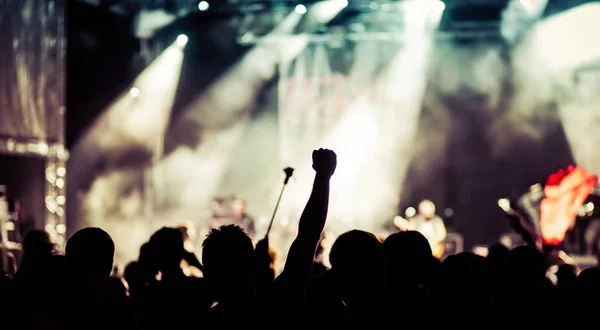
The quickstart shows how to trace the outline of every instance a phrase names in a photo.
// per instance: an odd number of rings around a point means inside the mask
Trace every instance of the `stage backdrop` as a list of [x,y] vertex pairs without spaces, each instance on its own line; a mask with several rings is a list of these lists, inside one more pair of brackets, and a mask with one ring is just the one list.
[[63,131],[61,109],[64,104],[64,45],[64,0],[41,1],[37,0],[7,0],[0,3],[0,137],[9,137],[21,140],[39,140],[51,143],[62,142]]

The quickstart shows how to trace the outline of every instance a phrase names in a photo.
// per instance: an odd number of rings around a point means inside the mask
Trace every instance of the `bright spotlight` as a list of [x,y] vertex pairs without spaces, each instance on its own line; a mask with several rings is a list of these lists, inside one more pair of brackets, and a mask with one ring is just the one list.
[[300,4],[295,7],[295,12],[299,14],[304,14],[307,12],[307,8],[304,5]]
[[133,86],[130,90],[129,94],[133,97],[135,98],[139,96],[140,92],[140,90],[138,88],[134,87]]
[[348,1],[346,0],[341,0],[341,5],[344,9],[345,8],[348,6]]
[[498,200],[498,206],[503,210],[506,212],[509,212],[511,208],[510,202],[508,199],[504,198]]
[[527,0],[520,0],[521,5],[524,7],[528,8],[532,6],[532,5],[531,1]]
[[182,34],[178,36],[176,41],[177,43],[180,47],[184,47],[187,43],[188,41],[188,37],[186,35]]
[[408,207],[405,212],[405,216],[408,218],[411,218],[415,216],[416,214],[417,213],[415,208],[413,207]]
[[198,8],[200,11],[204,11],[208,10],[210,6],[208,2],[206,1],[201,1],[200,3],[199,1]]
[[437,11],[441,13],[442,12],[445,10],[445,4],[444,2],[440,0],[436,0],[434,5],[436,10]]

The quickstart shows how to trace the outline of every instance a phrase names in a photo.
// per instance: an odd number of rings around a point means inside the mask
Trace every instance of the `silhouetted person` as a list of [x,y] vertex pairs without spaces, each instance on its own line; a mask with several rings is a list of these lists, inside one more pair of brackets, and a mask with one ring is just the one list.
[[[273,320],[274,324],[283,324],[288,320],[302,320],[309,278],[312,272],[316,250],[321,238],[327,217],[329,202],[330,180],[336,169],[337,163],[337,156],[333,151],[325,149],[314,150],[312,156],[312,167],[316,172],[310,197],[299,220],[298,233],[289,250],[283,272],[274,282],[274,294],[271,298]],[[290,329],[301,327],[301,322],[290,325]]]
[[557,288],[561,291],[569,291],[574,292],[578,284],[577,281],[577,269],[572,265],[564,264],[559,266],[559,268],[556,274],[557,278]]
[[151,248],[150,243],[145,243],[140,247],[140,252],[138,257],[138,261],[134,261],[128,264],[124,271],[124,278],[128,285],[129,289],[131,303],[139,314],[142,324],[145,320],[144,316],[148,314],[146,307],[149,300],[149,287],[153,285],[157,280],[157,276],[159,272],[157,264],[157,259],[154,255]]
[[386,290],[388,315],[393,315],[398,310],[403,310],[407,322],[415,321],[426,316],[432,303],[427,284],[431,272],[432,262],[432,251],[428,240],[420,233],[416,231],[402,231],[390,235],[384,242],[384,247],[386,263]]
[[496,243],[491,245],[488,249],[488,254],[486,260],[491,271],[496,272],[503,271],[506,265],[506,261],[510,250],[505,246],[499,243]]
[[130,296],[133,297],[140,295],[142,295],[147,283],[145,280],[146,279],[143,268],[138,261],[133,261],[126,265],[124,272],[123,277],[127,283],[129,290]]
[[181,267],[181,262],[185,253],[183,235],[179,229],[163,227],[151,236],[149,243],[149,252],[154,258],[155,265],[161,274],[160,281],[155,281],[150,284],[146,301],[144,322],[149,326],[160,328],[196,328],[207,314],[212,302],[211,296],[205,283],[204,279],[186,276]]
[[[45,264],[54,253],[54,249],[55,247],[48,234],[44,231],[36,230],[31,230],[25,237],[23,241],[23,258],[16,277],[18,282],[26,282],[35,281],[34,277],[40,273],[38,268],[47,266]],[[23,283],[26,287],[30,283]]]
[[329,257],[332,268],[317,280],[322,281],[311,294],[311,306],[315,324],[311,324],[309,328],[316,327],[328,328],[335,327],[350,327],[360,329],[367,327],[376,327],[386,320],[383,304],[385,285],[384,271],[385,267],[385,261],[383,244],[377,237],[370,233],[358,230],[352,230],[339,236],[332,246]]
[[159,273],[158,258],[155,254],[156,254],[150,243],[149,242],[142,245],[139,253],[138,262],[143,272],[144,276],[144,281],[148,284],[155,282],[158,274]]
[[507,258],[510,250],[504,245],[500,243],[496,243],[491,245],[488,249],[488,254],[486,258],[486,262],[489,274],[490,286],[489,284],[490,293],[492,297],[496,297],[502,292],[503,288],[503,282],[505,279],[505,273]]
[[[331,273],[334,278],[337,289],[345,303],[349,307],[352,314],[357,320],[364,321],[369,317],[373,318],[377,317],[378,304],[382,298],[381,294],[385,288],[383,284],[385,279],[384,274],[385,260],[383,243],[377,237],[370,233],[358,230],[353,230],[341,235],[334,243],[330,253]],[[364,320],[360,320],[361,316],[356,314],[363,314]]]
[[[211,327],[224,329],[259,326],[264,327],[280,327],[284,325],[289,329],[301,327],[308,279],[310,275],[316,251],[326,220],[328,208],[330,179],[335,170],[337,162],[335,152],[323,149],[313,151],[313,168],[316,173],[311,194],[299,221],[298,234],[290,248],[283,272],[275,281],[269,294],[258,299],[255,284],[256,255],[251,240],[241,228],[236,226],[223,226],[210,232],[205,241],[202,258],[206,279],[217,292],[216,297],[218,304],[211,311]],[[269,319],[264,319],[265,314],[269,315]]]
[[38,322],[39,319],[44,319],[39,313],[46,313],[47,309],[46,285],[49,274],[50,260],[54,252],[54,245],[51,241],[49,236],[46,232],[37,230],[31,230],[23,240],[23,257],[22,262],[15,277],[15,282],[19,297],[21,315],[18,317],[25,323],[24,326],[37,329],[42,322]]
[[578,277],[578,284],[580,288],[592,294],[600,293],[600,268],[590,268],[581,272]]
[[105,329],[119,327],[131,329],[139,327],[137,317],[133,310],[113,300],[108,293],[109,280],[113,267],[113,262],[115,247],[112,238],[103,229],[90,227],[77,231],[66,243],[66,256],[70,269],[71,280],[69,302],[66,308],[70,312],[69,323],[69,328]]
[[78,231],[67,241],[66,250],[66,256],[69,262],[80,272],[93,281],[104,282],[110,277],[113,267],[113,263],[115,247],[112,238],[103,229],[90,227]]
[[432,251],[428,241],[423,235],[416,231],[405,231],[391,234],[384,242],[386,262],[387,264],[387,275],[388,289],[394,291],[405,289],[415,289],[424,284],[424,281],[427,276],[428,269],[431,264]]
[[255,275],[256,291],[258,296],[264,295],[268,293],[277,275],[277,269],[278,253],[274,246],[270,245],[268,238],[264,238],[257,243],[255,248],[256,262],[256,268]]
[[[557,308],[556,301],[556,294],[554,289],[549,281],[546,277],[546,261],[544,255],[537,248],[530,246],[520,246],[510,251],[507,257],[506,268],[506,277],[501,296],[497,297],[496,302],[496,307],[494,312],[498,314],[499,321],[506,322],[501,325],[509,325],[513,320],[519,319],[526,323],[535,322],[539,322],[546,319],[547,311]],[[509,313],[511,317],[505,318],[500,316]]]
[[[485,258],[470,252],[463,252],[459,254],[447,257],[442,264],[442,288],[441,293],[442,297],[441,301],[447,316],[446,319],[450,325],[477,325],[480,320],[484,320],[490,315],[492,302],[489,287],[488,269]],[[462,310],[468,310],[475,316],[472,318],[464,319],[461,314]]]
[[22,326],[22,322],[23,316],[18,313],[22,305],[17,305],[16,303],[18,295],[14,281],[9,275],[0,273],[0,308],[2,317],[1,317],[3,328],[10,329],[20,327]]
[[545,282],[546,265],[544,257],[540,251],[533,247],[529,246],[520,246],[510,251],[507,256],[506,269],[507,280],[513,288],[524,289],[537,289],[543,286]]
[[256,307],[255,267],[256,263],[254,246],[250,238],[241,227],[234,225],[226,225],[210,231],[203,244],[202,259],[205,277],[210,287],[214,289],[217,305],[211,309],[211,325],[217,327],[232,328],[246,324],[250,327],[251,322],[259,311]]

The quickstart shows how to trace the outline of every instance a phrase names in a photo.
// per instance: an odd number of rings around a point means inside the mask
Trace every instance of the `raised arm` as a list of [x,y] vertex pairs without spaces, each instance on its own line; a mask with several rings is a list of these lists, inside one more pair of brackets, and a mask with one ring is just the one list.
[[333,151],[325,149],[314,150],[312,155],[313,163],[313,168],[316,172],[312,191],[308,201],[299,221],[298,233],[296,238],[290,248],[284,269],[282,274],[285,278],[286,284],[290,289],[299,293],[304,291],[307,280],[310,274],[315,253],[323,229],[325,224],[328,210],[330,183],[330,179],[334,172],[337,164],[337,160],[336,155]]

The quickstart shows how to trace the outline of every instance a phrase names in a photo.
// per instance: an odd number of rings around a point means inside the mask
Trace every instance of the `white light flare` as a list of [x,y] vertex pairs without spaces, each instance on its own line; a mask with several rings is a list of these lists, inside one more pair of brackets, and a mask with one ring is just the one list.
[[355,105],[348,109],[336,128],[332,130],[323,145],[339,150],[340,165],[332,182],[332,215],[340,221],[346,221],[358,228],[375,231],[381,230],[381,225],[397,214],[399,199],[404,188],[405,177],[412,158],[425,89],[430,56],[434,43],[434,39],[443,11],[439,1],[433,0],[426,3],[426,8],[421,4],[413,3],[405,8],[407,16],[421,16],[405,32],[405,46],[399,48],[386,70],[375,84],[374,97],[358,99]]
[[[292,34],[302,16],[302,8],[293,11],[272,31],[267,35],[237,63],[232,67],[189,106],[181,117],[176,118],[174,125],[185,127],[191,122],[197,122],[212,128],[203,130],[200,144],[196,148],[180,147],[167,156],[160,164],[153,168],[150,176],[154,178],[157,190],[164,191],[165,204],[178,207],[181,212],[197,212],[199,200],[208,202],[218,194],[222,188],[220,186],[229,167],[236,167],[229,164],[233,153],[243,135],[249,116],[248,109],[266,82],[276,74],[276,67],[281,59],[289,54],[291,49],[298,53],[306,44],[306,38]],[[241,182],[227,188],[230,192],[241,193],[248,182]],[[164,206],[158,205],[158,212],[165,212]],[[233,120],[235,125],[229,125]]]
[[200,1],[198,5],[198,9],[201,11],[207,11],[210,7],[209,3],[206,1]]
[[436,31],[438,27],[445,10],[445,3],[439,0],[409,0],[407,1],[398,2],[399,9],[406,13],[405,18],[406,29],[405,33],[408,33],[410,37],[417,39],[420,35]]
[[519,38],[527,32],[542,16],[549,0],[510,0],[502,11],[501,32],[502,36],[508,41],[512,43],[518,42]]
[[130,90],[129,95],[130,93],[131,97],[136,98],[139,96],[140,92],[139,88],[133,87]]
[[559,116],[573,155],[575,162],[593,173],[600,173],[600,158],[596,146],[600,141],[600,134],[596,127],[600,119],[600,96],[600,72],[596,69],[578,74],[575,70],[600,62],[600,42],[596,33],[600,30],[600,3],[587,3],[541,20],[529,31],[514,49],[512,55],[516,89],[519,102],[514,108],[532,109],[539,108],[541,104],[556,104]]
[[[367,152],[378,155],[367,166],[383,176],[383,180],[367,179],[358,172],[353,173],[353,179],[349,175],[348,180],[358,180],[363,182],[358,184],[371,193],[361,197],[378,196],[371,199],[373,209],[362,212],[367,222],[363,227],[386,220],[379,217],[393,216],[397,211],[400,196],[404,187],[405,177],[413,155],[423,99],[425,94],[428,68],[436,32],[443,13],[443,3],[436,0],[424,2],[419,6],[408,6],[407,16],[422,16],[413,23],[421,25],[409,26],[405,34],[406,38],[404,47],[400,47],[381,78],[377,83],[377,97],[380,101],[380,112],[376,115],[377,129],[380,135],[379,139],[373,141]],[[356,205],[360,200],[348,194],[344,203]],[[377,108],[364,107],[366,112]],[[351,213],[350,209],[344,213]]]
[[177,45],[182,48],[185,47],[188,41],[188,37],[184,34],[180,34],[177,38],[176,41]]
[[[132,182],[128,178],[136,178],[132,174],[113,176],[120,172],[118,168],[108,166],[104,168],[105,176],[89,169],[97,168],[98,163],[104,162],[108,159],[115,163],[133,153],[143,151],[142,155],[157,145],[156,140],[162,140],[168,123],[178,84],[183,57],[182,48],[175,42],[169,47],[136,78],[133,88],[126,92],[103,112],[98,119],[71,150],[71,158],[77,162],[77,166],[71,168],[67,191],[72,201],[71,206],[77,208],[76,214],[81,218],[80,226],[93,225],[102,227],[113,233],[123,231],[123,213],[118,202],[124,195],[124,191],[132,189]],[[141,155],[140,159],[128,160],[137,173],[143,170],[134,166],[146,166],[148,160]],[[127,242],[115,239],[119,254],[124,253],[123,249],[132,247]],[[136,224],[143,223],[141,218]],[[106,207],[106,205],[115,205],[115,207]],[[140,164],[131,164],[136,161]]]
[[304,5],[300,4],[295,7],[295,11],[297,14],[301,14],[301,15],[306,13],[307,12],[307,8]]
[[598,42],[597,32],[600,31],[600,3],[588,3],[545,19],[537,23],[515,50],[515,55],[536,62],[540,61],[551,72],[572,69],[586,64],[592,61],[600,59],[600,42]]

